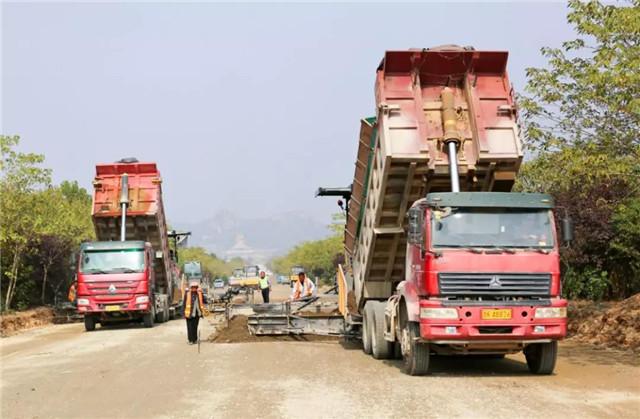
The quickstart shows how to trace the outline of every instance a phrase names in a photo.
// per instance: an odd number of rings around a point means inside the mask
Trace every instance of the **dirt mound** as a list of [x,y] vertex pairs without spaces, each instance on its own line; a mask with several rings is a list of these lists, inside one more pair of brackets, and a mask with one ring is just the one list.
[[208,338],[208,342],[219,343],[232,343],[255,342],[291,341],[334,341],[338,339],[337,337],[312,335],[294,335],[272,336],[257,336],[249,334],[248,325],[248,317],[239,315],[230,320],[228,327],[219,329]]
[[584,301],[569,302],[568,337],[574,340],[611,348],[628,349],[640,352],[640,293],[620,302],[599,303]]
[[22,330],[29,329],[41,326],[52,324],[55,316],[55,313],[53,309],[46,307],[39,307],[39,308],[18,312],[0,316],[0,336],[4,337],[12,335]]

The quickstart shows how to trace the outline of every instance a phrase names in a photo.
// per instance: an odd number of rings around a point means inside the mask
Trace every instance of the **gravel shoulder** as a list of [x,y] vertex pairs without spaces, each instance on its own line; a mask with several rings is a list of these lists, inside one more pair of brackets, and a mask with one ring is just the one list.
[[[379,417],[564,417],[570,412],[572,416],[593,417],[635,417],[640,407],[640,366],[634,353],[597,349],[578,343],[562,343],[556,375],[543,377],[530,375],[520,354],[501,360],[484,360],[461,358],[442,358],[434,360],[434,375],[427,377],[410,377],[402,374],[396,361],[377,361],[363,354],[357,345],[337,342],[261,342],[230,344],[203,343],[199,354],[196,346],[186,345],[186,329],[183,321],[177,320],[150,329],[134,326],[111,327],[85,334],[82,324],[57,325],[30,331],[17,336],[0,339],[0,370],[1,418],[57,417],[61,418],[116,417],[198,418],[215,417]],[[207,321],[201,323],[203,338],[213,331]]]

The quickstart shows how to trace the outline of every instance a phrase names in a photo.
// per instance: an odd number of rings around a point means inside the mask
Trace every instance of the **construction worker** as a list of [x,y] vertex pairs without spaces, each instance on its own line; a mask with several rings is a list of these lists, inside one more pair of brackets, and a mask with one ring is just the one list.
[[187,327],[188,340],[189,344],[195,344],[199,341],[197,335],[199,319],[204,316],[206,300],[199,286],[198,281],[191,281],[189,290],[185,294],[183,304]]
[[74,281],[71,285],[68,292],[68,296],[67,296],[70,303],[75,306],[76,305],[77,287],[77,281]]
[[270,281],[266,276],[266,275],[265,271],[260,271],[259,276],[259,286],[262,294],[263,302],[265,303],[269,303],[269,298],[271,289],[271,285]]
[[296,281],[292,289],[292,294],[290,299],[293,301],[302,299],[307,298],[313,296],[316,287],[314,283],[307,277],[304,271],[298,273],[298,281]]

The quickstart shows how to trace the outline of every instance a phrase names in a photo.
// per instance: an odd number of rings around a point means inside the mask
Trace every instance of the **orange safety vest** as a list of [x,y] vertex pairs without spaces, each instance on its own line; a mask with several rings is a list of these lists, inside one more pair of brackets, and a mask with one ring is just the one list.
[[68,299],[72,304],[75,300],[76,296],[76,289],[74,284],[73,283],[69,289],[68,295]]
[[[191,290],[189,290],[186,294],[186,299],[184,312],[185,316],[185,318],[189,318],[190,316],[192,307],[191,306]],[[201,314],[204,315],[204,307],[203,296],[202,292],[199,288],[197,291],[198,297],[198,301]]]

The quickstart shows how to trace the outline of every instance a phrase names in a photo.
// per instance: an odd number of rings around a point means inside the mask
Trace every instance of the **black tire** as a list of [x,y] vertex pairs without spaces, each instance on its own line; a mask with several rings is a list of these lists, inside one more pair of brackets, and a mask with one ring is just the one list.
[[144,327],[148,328],[152,328],[154,325],[154,320],[155,314],[153,309],[152,307],[152,311],[143,315],[143,321]]
[[396,341],[395,343],[394,341],[394,346],[393,359],[400,360],[402,359],[402,351],[400,342]]
[[362,329],[361,333],[364,353],[368,354],[372,354],[372,341],[371,326],[373,319],[374,314],[373,309],[372,302],[365,303],[363,316]]
[[94,317],[92,316],[85,315],[84,318],[84,323],[85,329],[87,332],[94,331],[96,327],[96,321]]
[[413,376],[418,376],[427,374],[429,372],[430,362],[430,349],[428,344],[426,343],[417,342],[416,339],[420,336],[418,323],[406,321],[403,331],[403,335],[406,334],[407,342],[407,350],[403,352],[403,371],[407,374]]
[[372,335],[371,340],[372,352],[374,359],[389,359],[393,353],[393,342],[386,341],[384,337],[385,325],[385,312],[386,302],[373,302],[374,320],[372,327]]
[[556,340],[548,343],[539,343],[528,345],[524,351],[528,367],[531,373],[535,374],[546,375],[552,374],[554,370],[556,362],[558,344]]
[[166,321],[165,318],[165,311],[163,310],[158,312],[157,312],[155,320],[156,323],[163,323]]

